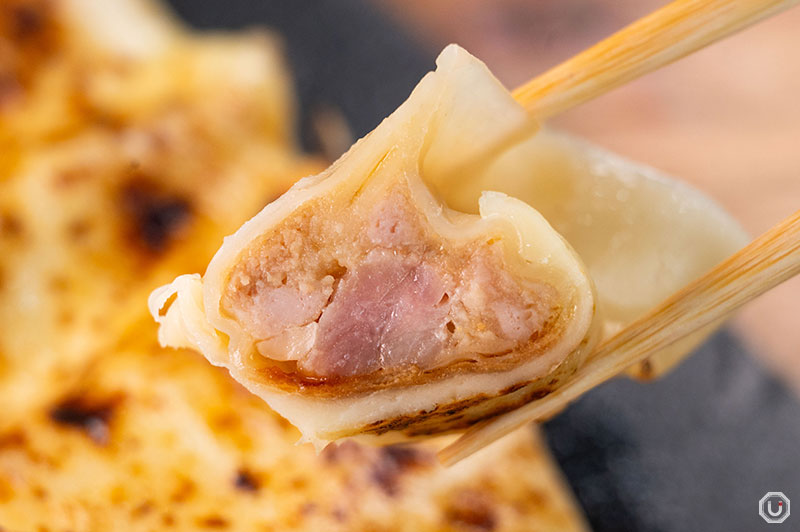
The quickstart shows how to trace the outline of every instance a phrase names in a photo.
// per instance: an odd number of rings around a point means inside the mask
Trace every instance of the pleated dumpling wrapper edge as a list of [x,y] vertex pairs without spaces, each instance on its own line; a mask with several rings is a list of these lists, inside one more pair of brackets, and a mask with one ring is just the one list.
[[449,45],[437,59],[437,71],[426,74],[405,103],[322,174],[304,179],[227,238],[203,275],[185,275],[150,295],[150,310],[159,324],[162,345],[197,348],[214,364],[229,368],[231,375],[300,429],[305,439],[318,444],[350,435],[387,435],[393,439],[453,431],[514,408],[553,389],[579,366],[598,335],[594,289],[581,261],[566,241],[530,205],[501,193],[487,191],[476,198],[475,215],[453,210],[433,193],[440,183],[488,166],[502,148],[535,134],[537,126],[482,63],[457,46]]
[[[472,201],[484,190],[500,191],[523,201],[537,209],[580,255],[595,285],[598,312],[603,324],[604,336],[609,336],[624,327],[743,247],[750,239],[738,222],[710,198],[688,185],[643,164],[631,161],[577,138],[546,128],[509,149],[471,179],[441,183],[439,190],[444,200],[455,209],[471,212]],[[630,374],[649,380],[668,372],[721,324],[716,323],[671,345],[630,368]]]

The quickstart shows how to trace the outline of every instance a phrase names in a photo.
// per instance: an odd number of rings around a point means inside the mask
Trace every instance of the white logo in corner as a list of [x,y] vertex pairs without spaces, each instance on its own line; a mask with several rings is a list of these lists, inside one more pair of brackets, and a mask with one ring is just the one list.
[[790,500],[781,492],[769,492],[759,500],[759,515],[769,524],[782,523],[790,516]]

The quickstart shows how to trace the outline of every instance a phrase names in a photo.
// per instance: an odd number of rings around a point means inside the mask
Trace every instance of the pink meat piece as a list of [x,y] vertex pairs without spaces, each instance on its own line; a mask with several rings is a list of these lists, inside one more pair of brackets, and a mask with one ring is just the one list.
[[445,297],[446,288],[442,277],[429,265],[397,256],[387,251],[373,251],[355,271],[350,271],[342,278],[333,299],[321,316],[315,345],[308,357],[301,362],[301,368],[313,374],[331,376],[348,376],[368,374],[383,368],[412,365],[427,366],[439,352],[447,335],[445,328],[449,307]]
[[234,315],[247,326],[248,332],[258,339],[265,339],[270,338],[280,333],[288,327],[295,327],[302,326],[316,319],[320,314],[332,290],[331,284],[318,282],[309,288],[303,289],[294,286],[264,287],[258,290],[252,298],[252,304],[242,308],[234,307]]

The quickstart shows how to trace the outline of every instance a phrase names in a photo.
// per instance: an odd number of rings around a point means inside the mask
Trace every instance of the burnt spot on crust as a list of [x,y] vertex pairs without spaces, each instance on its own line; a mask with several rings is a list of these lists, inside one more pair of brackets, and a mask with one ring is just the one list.
[[19,238],[23,233],[24,227],[22,221],[14,213],[4,212],[0,214],[0,236],[4,239]]
[[301,491],[305,490],[308,485],[308,479],[304,476],[300,475],[296,475],[291,478],[288,483],[289,487],[294,490]]
[[120,401],[120,397],[101,400],[97,400],[81,395],[64,398],[49,411],[49,418],[56,424],[81,430],[97,445],[105,445],[109,443],[110,437],[109,426],[114,412]]
[[39,485],[31,486],[31,493],[36,500],[42,501],[46,500],[49,496],[49,492],[43,487]]
[[131,517],[135,519],[141,518],[153,512],[155,505],[153,501],[149,500],[145,500],[136,506],[131,510]]
[[198,518],[196,522],[197,526],[205,528],[211,528],[218,529],[227,528],[229,524],[228,520],[219,515],[213,514]]
[[257,492],[260,488],[260,482],[253,473],[245,469],[239,469],[236,473],[233,483],[236,489],[247,492]]
[[385,496],[393,497],[399,494],[403,479],[406,475],[417,474],[425,470],[436,467],[438,463],[433,450],[411,444],[401,444],[375,448],[362,445],[350,440],[339,442],[334,442],[325,447],[321,455],[324,463],[334,466],[341,466],[346,471],[351,471],[353,466],[365,471],[364,479],[371,486],[376,486]]
[[191,499],[197,493],[197,487],[194,481],[187,477],[182,476],[177,479],[177,484],[176,486],[170,495],[169,500],[173,503],[184,503]]
[[498,524],[498,519],[494,511],[492,502],[487,494],[474,490],[465,490],[455,494],[446,506],[445,517],[447,524],[458,529],[474,532],[490,532],[496,529]]
[[0,450],[14,448],[20,448],[25,446],[28,440],[25,434],[19,430],[15,430],[5,434],[0,434]]
[[136,176],[121,187],[120,194],[120,204],[132,237],[137,244],[151,254],[159,254],[165,251],[169,244],[177,238],[190,221],[192,213],[191,205],[188,200],[173,193],[168,192],[148,180]]
[[0,28],[2,35],[13,48],[12,52],[24,53],[30,48],[43,52],[49,50],[55,43],[56,19],[52,0],[5,0],[0,6]]
[[61,38],[61,29],[56,19],[54,6],[52,0],[4,0],[0,5],[0,45],[6,53],[6,59],[0,67],[0,105],[7,99],[17,96],[30,84],[36,73],[40,64],[50,59],[58,51]]
[[37,451],[26,433],[21,429],[15,428],[10,431],[0,435],[0,455],[7,451],[17,451],[23,453],[31,462],[45,462],[47,458]]
[[370,473],[370,478],[386,495],[391,496],[398,495],[401,477],[408,472],[433,466],[436,458],[430,453],[411,445],[392,445],[378,449],[377,457]]
[[41,1],[38,5],[32,4],[24,4],[12,6],[10,10],[10,26],[12,38],[19,40],[26,40],[34,37],[43,30],[46,22],[46,15],[43,11],[45,4]]
[[92,230],[92,225],[90,221],[85,219],[76,219],[69,223],[66,230],[66,235],[69,240],[76,243],[84,240],[88,237]]

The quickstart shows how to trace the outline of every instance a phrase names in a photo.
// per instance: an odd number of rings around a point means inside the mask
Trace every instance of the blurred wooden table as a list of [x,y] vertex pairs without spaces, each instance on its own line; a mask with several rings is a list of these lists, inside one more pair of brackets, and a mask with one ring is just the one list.
[[[796,8],[558,117],[554,123],[623,155],[651,165],[683,179],[711,195],[737,217],[754,236],[800,208],[800,8]],[[586,0],[498,0],[492,3],[475,0],[374,0],[388,10],[432,48],[440,48],[450,42],[458,42],[487,63],[503,82],[511,88],[665,3],[652,0],[605,2]],[[794,279],[750,304],[734,320],[735,326],[757,356],[800,391],[800,279]]]

